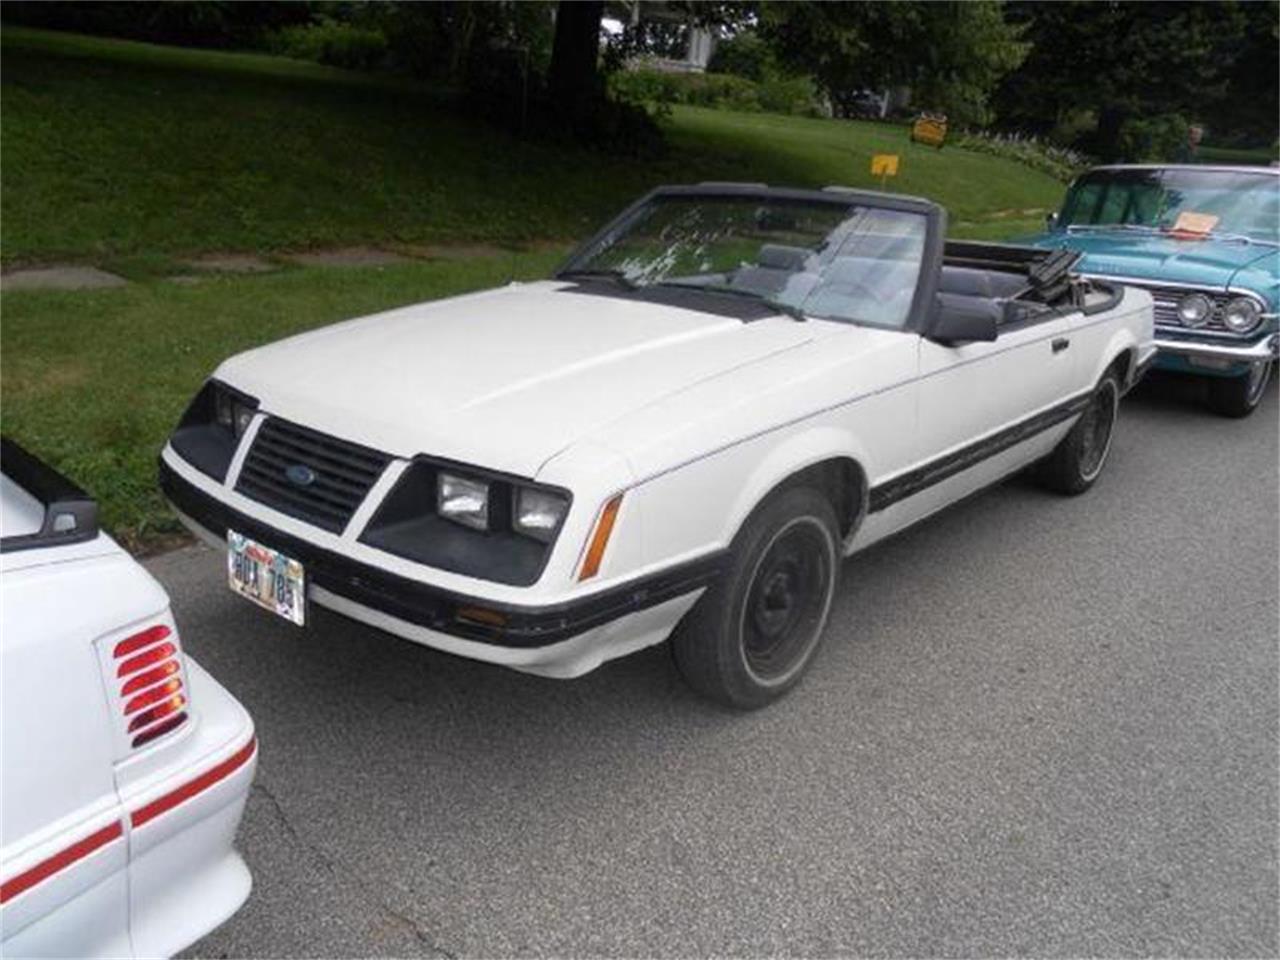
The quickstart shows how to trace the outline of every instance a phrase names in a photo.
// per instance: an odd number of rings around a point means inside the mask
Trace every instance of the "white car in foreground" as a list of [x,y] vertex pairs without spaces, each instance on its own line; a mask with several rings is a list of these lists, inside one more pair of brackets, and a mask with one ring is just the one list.
[[846,556],[1033,462],[1050,485],[1072,494],[1091,486],[1106,460],[1119,399],[1154,356],[1151,296],[1071,275],[1072,253],[944,241],[945,212],[929,201],[876,193],[713,184],[659,189],[635,204],[576,253],[554,279],[416,305],[306,333],[229,359],[200,390],[162,453],[160,484],[189,527],[227,552],[231,588],[301,625],[312,603],[441,650],[551,676],[572,677],[673,634],[676,662],[693,687],[722,702],[746,708],[770,701],[794,684],[814,655]]
[[8,957],[165,957],[187,946],[233,914],[250,892],[250,875],[232,845],[256,766],[256,742],[250,717],[236,701],[182,651],[166,592],[97,527],[95,505],[82,491],[6,439],[0,447],[0,586],[3,598],[0,668],[3,719],[0,795],[0,953]]

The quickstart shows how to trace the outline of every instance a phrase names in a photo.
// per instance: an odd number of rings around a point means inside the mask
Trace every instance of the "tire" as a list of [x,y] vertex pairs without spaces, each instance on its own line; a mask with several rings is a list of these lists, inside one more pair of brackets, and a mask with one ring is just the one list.
[[1265,392],[1275,363],[1271,361],[1259,361],[1251,365],[1249,372],[1242,376],[1227,378],[1211,378],[1208,382],[1208,404],[1211,410],[1222,416],[1234,418],[1247,417],[1257,408]]
[[839,576],[841,555],[838,520],[828,497],[810,487],[793,487],[773,495],[748,518],[733,543],[729,568],[678,627],[671,641],[677,667],[689,686],[707,698],[737,710],[757,709],[779,698],[797,684],[819,648]]
[[1087,406],[1077,422],[1048,457],[1039,465],[1036,478],[1047,488],[1065,495],[1078,495],[1091,488],[1101,473],[1110,451],[1118,409],[1120,394],[1119,380],[1114,370],[1109,370],[1097,384]]

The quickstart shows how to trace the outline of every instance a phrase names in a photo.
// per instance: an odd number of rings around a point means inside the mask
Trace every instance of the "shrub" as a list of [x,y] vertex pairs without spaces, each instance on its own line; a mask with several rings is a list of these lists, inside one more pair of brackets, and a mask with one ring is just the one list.
[[1179,114],[1163,114],[1145,118],[1135,118],[1127,120],[1121,125],[1117,145],[1120,156],[1129,162],[1158,162],[1178,159],[1188,141],[1189,123]]
[[803,115],[817,115],[816,91],[808,78],[777,79],[756,83],[743,77],[730,74],[675,73],[648,69],[621,70],[610,76],[609,85],[611,96],[623,102],[668,107],[673,103],[749,112],[762,111]]
[[281,28],[269,36],[267,45],[271,51],[282,55],[347,69],[372,70],[382,65],[387,55],[388,45],[386,37],[380,29],[322,17],[314,22]]
[[811,79],[807,77],[785,78],[777,77],[758,84],[758,98],[761,109],[767,112],[796,115],[819,116],[823,113],[819,107],[817,91]]
[[1091,158],[1078,152],[1051,144],[1036,137],[1017,133],[1003,134],[991,134],[979,131],[962,131],[948,139],[948,143],[960,148],[1002,157],[1016,161],[1054,177],[1067,183],[1092,164]]
[[720,41],[716,46],[707,67],[708,73],[736,75],[760,83],[777,73],[776,61],[769,45],[754,32],[748,31]]

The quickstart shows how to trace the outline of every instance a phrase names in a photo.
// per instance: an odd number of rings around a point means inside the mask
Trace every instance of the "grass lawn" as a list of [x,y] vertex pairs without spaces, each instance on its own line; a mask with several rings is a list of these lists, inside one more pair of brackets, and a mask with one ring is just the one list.
[[528,255],[480,258],[462,262],[416,262],[376,268],[292,268],[273,274],[215,277],[191,286],[160,280],[101,291],[13,291],[3,294],[3,349],[0,353],[3,431],[66,473],[99,498],[102,523],[135,550],[163,540],[179,528],[155,487],[156,456],[199,383],[228,355],[308,328],[396,306],[499,284],[509,279],[545,276],[563,255],[563,250]]
[[1276,149],[1254,148],[1256,149],[1220,147],[1202,145],[1197,151],[1197,161],[1203,163],[1235,165],[1240,164],[1247,165],[1268,166],[1280,157]]
[[155,457],[189,397],[221,359],[239,350],[338,319],[502,282],[512,274],[512,257],[492,256],[371,268],[288,268],[267,275],[211,277],[188,287],[163,278],[180,269],[174,258],[206,252],[263,252],[349,245],[482,244],[540,249],[519,256],[517,276],[548,273],[570,240],[585,235],[644,190],[663,181],[756,180],[780,184],[877,186],[868,168],[873,153],[900,153],[903,171],[890,188],[932,197],[950,209],[958,235],[995,238],[1033,231],[1061,197],[1061,184],[1014,162],[953,149],[939,151],[910,144],[903,127],[678,108],[667,123],[668,152],[656,161],[611,157],[566,144],[521,142],[457,110],[444,95],[409,82],[357,74],[269,56],[195,51],[5,27],[0,75],[0,255],[6,265],[67,260],[104,266],[143,282],[106,292],[4,292],[0,387],[3,429],[98,496],[105,525],[136,548],[165,539],[176,525],[154,488]]
[[869,158],[878,151],[902,154],[902,173],[890,188],[932,197],[949,208],[963,233],[986,235],[1031,229],[1060,199],[1062,184],[1013,161],[951,149],[935,150],[910,144],[904,127],[681,108],[668,121],[669,152],[655,161],[610,157],[565,144],[519,141],[455,108],[429,88],[269,56],[188,50],[8,27],[1,33],[0,140],[3,161],[1,254],[5,263],[74,259],[109,265],[116,259],[215,251],[266,251],[364,243],[509,243],[581,237],[646,188],[661,182],[724,179],[820,186],[833,183],[873,187]]

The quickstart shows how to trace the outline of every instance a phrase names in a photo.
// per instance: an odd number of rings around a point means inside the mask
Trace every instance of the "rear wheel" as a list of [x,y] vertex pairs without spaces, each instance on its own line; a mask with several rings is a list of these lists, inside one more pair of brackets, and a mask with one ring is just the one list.
[[1100,475],[1109,453],[1117,415],[1120,394],[1119,381],[1114,371],[1108,371],[1096,387],[1078,421],[1048,457],[1041,463],[1037,473],[1039,480],[1050,489],[1066,495],[1077,495],[1089,489]]
[[1222,416],[1237,418],[1245,417],[1252,413],[1260,403],[1270,379],[1274,363],[1270,361],[1259,361],[1252,364],[1245,375],[1231,378],[1211,378],[1208,383],[1208,402],[1211,409]]
[[782,696],[798,682],[819,647],[839,573],[839,535],[836,514],[827,497],[812,488],[787,489],[771,498],[750,517],[735,539],[729,568],[721,582],[709,590],[673,635],[672,648],[677,665],[686,682],[698,692],[725,705],[740,709],[756,709]]

